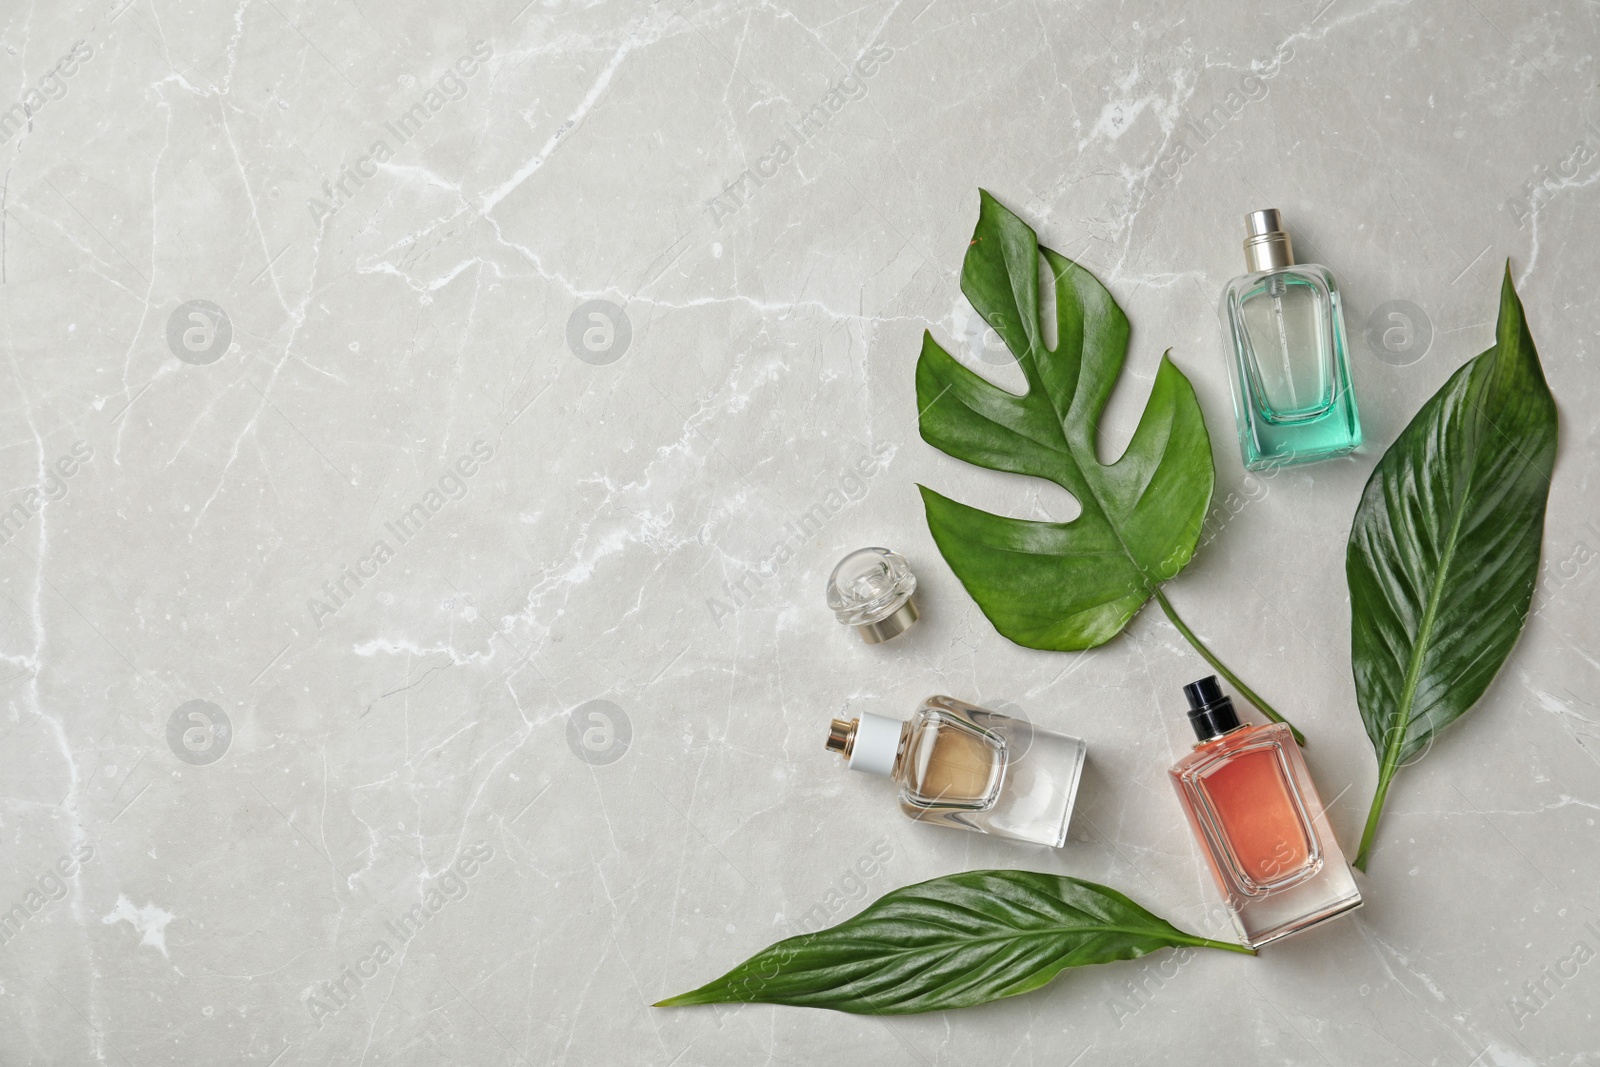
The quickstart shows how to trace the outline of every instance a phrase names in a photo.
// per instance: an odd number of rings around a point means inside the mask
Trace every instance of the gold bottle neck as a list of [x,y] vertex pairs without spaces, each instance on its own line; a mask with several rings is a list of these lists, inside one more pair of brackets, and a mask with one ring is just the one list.
[[1193,746],[1196,751],[1207,747],[1216,745],[1244,731],[1250,729],[1257,724],[1249,723],[1242,723],[1219,734],[1213,735],[1205,740],[1199,741]]
[[850,756],[853,750],[858,720],[847,721],[835,718],[831,722],[825,745],[827,751],[835,752],[846,758]]

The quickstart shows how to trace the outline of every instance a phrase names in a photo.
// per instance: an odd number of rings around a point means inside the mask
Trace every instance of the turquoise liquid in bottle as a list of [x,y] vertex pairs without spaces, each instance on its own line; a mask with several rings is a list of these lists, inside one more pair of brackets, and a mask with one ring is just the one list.
[[1346,339],[1336,280],[1328,268],[1315,264],[1294,264],[1289,236],[1280,229],[1277,210],[1268,209],[1248,215],[1249,236],[1244,245],[1250,273],[1230,281],[1223,294],[1221,313],[1233,365],[1231,380],[1239,439],[1245,467],[1254,470],[1319,460],[1350,453],[1362,440],[1358,409],[1350,377]]

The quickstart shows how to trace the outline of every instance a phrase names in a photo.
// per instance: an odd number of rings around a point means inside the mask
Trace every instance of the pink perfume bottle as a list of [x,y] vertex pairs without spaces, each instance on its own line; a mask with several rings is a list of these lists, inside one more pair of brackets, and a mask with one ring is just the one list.
[[1245,942],[1256,948],[1351,911],[1362,903],[1360,895],[1326,818],[1324,809],[1289,727],[1283,724],[1243,725],[1214,676],[1184,686],[1189,718],[1199,740],[1193,751],[1169,770],[1180,801]]

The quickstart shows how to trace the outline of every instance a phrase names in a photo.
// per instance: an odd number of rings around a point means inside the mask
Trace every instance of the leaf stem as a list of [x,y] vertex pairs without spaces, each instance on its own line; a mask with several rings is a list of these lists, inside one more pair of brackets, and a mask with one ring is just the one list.
[[1172,624],[1197,652],[1243,696],[1270,720],[1288,725],[1295,740],[1302,748],[1307,744],[1304,735],[1241,680],[1224,664],[1219,660],[1183,621],[1178,615],[1159,587],[1152,587],[1153,595]]
[[1205,947],[1230,951],[1253,956],[1257,955],[1257,950],[1246,945],[1230,942],[1200,938],[1196,938],[1190,943],[1197,947]]
[[1389,788],[1393,780],[1393,775],[1381,778],[1374,795],[1359,847],[1359,852],[1352,865],[1366,873],[1374,839]]

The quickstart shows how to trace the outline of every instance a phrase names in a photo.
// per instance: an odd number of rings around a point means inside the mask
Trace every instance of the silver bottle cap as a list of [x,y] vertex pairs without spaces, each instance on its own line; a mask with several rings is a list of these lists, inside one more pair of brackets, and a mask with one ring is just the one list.
[[1251,212],[1246,216],[1247,232],[1244,248],[1247,272],[1252,274],[1291,266],[1294,262],[1292,246],[1289,236],[1282,228],[1279,212],[1274,207]]
[[905,559],[898,554],[883,548],[869,547],[852,552],[837,564],[828,581],[827,602],[841,624],[852,626],[867,644],[878,644],[898,636],[918,620],[920,613],[913,598],[917,581]]

